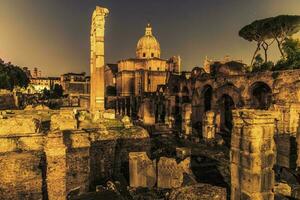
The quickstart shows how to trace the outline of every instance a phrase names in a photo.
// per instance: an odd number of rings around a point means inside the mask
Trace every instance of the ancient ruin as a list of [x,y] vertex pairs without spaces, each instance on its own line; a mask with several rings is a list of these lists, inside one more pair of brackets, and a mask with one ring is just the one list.
[[104,56],[104,45],[105,23],[105,18],[109,12],[107,8],[97,7],[92,16],[91,35],[91,58],[90,62],[91,68],[91,83],[90,108],[92,111],[99,110],[104,111],[104,95],[105,91],[104,84],[104,69],[105,65]]
[[[195,67],[190,71],[182,71],[181,56],[173,56],[167,60],[162,58],[163,49],[150,23],[147,24],[143,36],[137,41],[134,57],[119,60],[115,63],[105,63],[104,44],[106,18],[110,12],[107,8],[97,6],[92,14],[90,36],[90,77],[85,73],[65,73],[60,77],[41,77],[41,73],[36,67],[32,75],[27,67],[21,71],[10,63],[0,62],[1,81],[5,81],[10,76],[17,74],[5,90],[0,89],[0,200],[94,200],[103,199],[130,200],[141,199],[192,200],[273,200],[300,199],[300,65],[300,42],[292,38],[293,34],[300,31],[300,16],[278,16],[255,21],[239,30],[239,36],[249,41],[258,43],[250,65],[227,56],[223,59],[213,60],[206,57],[201,67]],[[276,41],[281,57],[277,64],[268,61],[268,48]],[[264,51],[264,59],[257,52]],[[32,89],[42,92],[32,94]],[[22,79],[26,83],[18,83],[18,79]]]

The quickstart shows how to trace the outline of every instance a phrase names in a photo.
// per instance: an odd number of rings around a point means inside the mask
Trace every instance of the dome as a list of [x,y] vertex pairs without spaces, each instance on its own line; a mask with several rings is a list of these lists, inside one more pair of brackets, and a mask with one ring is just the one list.
[[160,45],[156,38],[152,35],[152,27],[148,24],[145,31],[145,35],[138,41],[136,51],[136,57],[142,59],[146,59],[156,57],[156,58],[160,58],[160,53],[161,55],[160,49]]

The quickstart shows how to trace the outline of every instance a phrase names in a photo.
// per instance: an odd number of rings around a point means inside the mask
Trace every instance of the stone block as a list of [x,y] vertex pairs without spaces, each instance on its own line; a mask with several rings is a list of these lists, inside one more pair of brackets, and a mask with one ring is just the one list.
[[73,148],[81,148],[90,147],[90,141],[89,134],[85,132],[80,132],[78,133],[74,133],[70,134],[70,140],[72,149]]
[[4,119],[0,119],[0,135],[8,135],[21,134],[38,133],[39,131],[40,126],[41,122],[39,119],[34,118],[30,116],[13,116],[15,117],[11,117]]
[[61,110],[59,114],[55,114],[51,116],[51,130],[72,130],[77,129],[77,120],[76,120],[74,112],[71,110]]
[[17,139],[15,138],[8,138],[2,137],[4,138],[0,138],[0,153],[10,152],[12,151],[16,151],[17,149]]
[[190,156],[191,156],[191,148],[183,147],[178,148],[180,147],[176,148],[176,157],[180,159],[184,159]]
[[175,159],[171,158],[161,157],[159,161],[157,166],[158,170],[157,179],[157,187],[160,188],[176,188],[181,187],[181,186],[183,182],[183,172],[181,168],[177,163]]
[[18,149],[24,150],[27,151],[42,151],[44,147],[44,137],[42,136],[32,136],[28,137],[20,137],[18,140]]
[[227,195],[226,188],[219,187],[207,184],[200,183],[191,186],[187,186],[175,189],[172,190],[168,199],[171,200],[192,200],[196,199],[203,200],[226,200]]
[[266,170],[260,173],[252,173],[246,170],[242,170],[240,171],[241,175],[241,187],[243,191],[245,191],[250,194],[255,193],[271,191],[272,190],[274,186],[274,182],[275,178],[274,172],[271,168],[270,170]]
[[276,183],[274,188],[274,192],[277,194],[280,194],[287,197],[291,197],[292,195],[292,190],[291,186],[290,186],[286,183]]
[[267,168],[271,168],[274,166],[275,162],[275,156],[274,152],[270,151],[269,151],[262,154],[252,154],[244,153],[244,152],[240,154],[240,166],[246,169],[251,170],[251,172],[256,173],[260,172],[264,169]]
[[156,162],[149,159],[146,153],[147,152],[130,152],[129,155],[129,166],[130,182],[130,186],[132,187],[136,187],[153,188],[156,183]]
[[105,111],[103,114],[103,118],[106,119],[116,119],[115,111],[113,110],[107,110],[109,111]]
[[215,138],[216,128],[215,117],[215,113],[211,111],[209,111],[205,113],[202,125],[202,132],[203,138],[207,139],[211,139]]

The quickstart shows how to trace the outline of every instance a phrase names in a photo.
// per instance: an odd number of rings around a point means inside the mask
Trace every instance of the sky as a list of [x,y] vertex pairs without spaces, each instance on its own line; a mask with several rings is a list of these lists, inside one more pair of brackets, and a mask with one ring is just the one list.
[[[300,15],[300,0],[0,0],[0,58],[20,66],[29,68],[38,67],[44,76],[57,76],[69,72],[89,72],[90,34],[91,15],[97,5],[107,7],[110,11],[106,24],[105,49],[105,63],[115,63],[119,60],[134,57],[136,45],[139,38],[144,35],[144,30],[148,20],[152,25],[154,34],[160,43],[162,52],[162,58],[167,59],[174,55],[181,55],[183,70],[190,70],[196,66],[202,66],[203,61],[206,56],[211,59],[221,59],[228,55],[233,59],[242,60],[248,64],[255,49],[255,44],[244,40],[238,36],[238,31],[244,26],[257,19],[285,14]],[[279,60],[279,53],[275,46],[270,50],[270,59]]]

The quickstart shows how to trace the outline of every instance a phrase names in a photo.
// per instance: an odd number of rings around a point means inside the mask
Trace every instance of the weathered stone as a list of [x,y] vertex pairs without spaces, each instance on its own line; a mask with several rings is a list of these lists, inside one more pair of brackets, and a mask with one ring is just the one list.
[[199,183],[198,184],[190,186],[183,187],[176,189],[172,190],[172,191],[168,199],[171,200],[225,200],[227,199],[227,195],[226,188],[223,188],[207,184]]
[[274,128],[275,112],[258,110],[242,109],[233,111],[233,117],[234,125],[232,135],[230,156],[231,168],[231,200],[269,200],[274,199],[274,195],[273,190],[275,177],[273,169],[273,165],[275,164],[275,143],[273,138],[275,130]]
[[178,148],[180,147],[176,148],[176,157],[180,159],[184,159],[190,156],[191,156],[191,148],[183,147]]
[[292,195],[292,191],[291,186],[287,185],[289,184],[283,183],[276,183],[274,187],[274,191],[277,195],[278,194],[288,197],[291,197]]
[[146,153],[147,152],[130,152],[129,155],[129,166],[130,182],[130,186],[133,187],[138,187],[153,188],[156,183],[156,161],[151,161],[148,157]]
[[104,80],[104,66],[105,68],[104,59],[104,51],[105,17],[109,14],[109,9],[97,6],[93,13],[92,18],[90,41],[91,43],[91,60],[90,67],[91,71],[90,96],[90,107],[91,111],[100,111],[98,110],[104,111],[104,95],[105,91]]
[[48,135],[47,142],[45,147],[45,151],[47,159],[47,186],[48,196],[49,200],[65,200],[67,196],[66,177],[67,170],[66,155],[66,146],[64,145],[62,132],[58,131],[57,132],[53,132]]
[[214,139],[215,137],[216,130],[215,125],[215,113],[211,111],[209,111],[205,113],[204,118],[202,125],[202,130],[203,138],[206,139]]
[[183,107],[182,112],[182,130],[183,134],[187,136],[192,134],[191,119],[192,109],[192,105],[190,104],[183,104],[182,107]]
[[103,114],[103,118],[106,119],[116,119],[115,111],[113,110],[106,110]]
[[157,187],[160,188],[177,188],[182,186],[183,180],[183,173],[182,169],[177,163],[175,159],[171,158],[161,157],[159,161],[157,166],[158,170],[157,179]]
[[13,117],[10,117],[6,119],[0,119],[0,135],[20,134],[37,133],[39,132],[40,124],[41,124],[40,120],[30,116],[17,116]]
[[59,114],[55,114],[51,116],[51,130],[72,130],[77,129],[77,120],[73,111],[71,110],[61,110]]
[[142,105],[140,106],[138,114],[139,118],[143,121],[144,124],[149,125],[154,125],[155,123],[154,107],[150,99],[146,98],[143,101]]
[[132,127],[133,125],[130,118],[128,116],[124,116],[121,121],[123,122],[125,128],[127,129]]
[[276,157],[277,159],[276,163],[278,166],[285,167],[291,169],[296,169],[297,163],[296,165],[297,155],[297,149],[296,136],[289,133],[285,133],[287,134],[276,134],[274,137],[277,149],[277,153]]
[[177,165],[180,167],[180,168],[182,172],[187,174],[192,175],[191,164],[191,158],[189,157],[187,158],[186,158]]
[[31,152],[23,152],[22,154],[15,152],[11,152],[9,153],[0,155],[0,191],[0,199],[7,200],[28,199],[32,199],[34,200],[43,198],[42,189],[43,183],[43,179],[42,171],[39,166],[46,163],[42,163],[42,154]]

